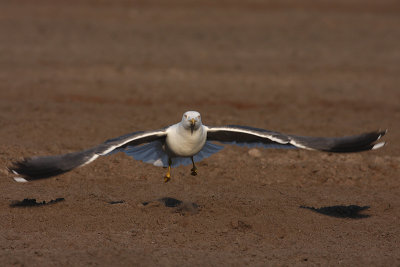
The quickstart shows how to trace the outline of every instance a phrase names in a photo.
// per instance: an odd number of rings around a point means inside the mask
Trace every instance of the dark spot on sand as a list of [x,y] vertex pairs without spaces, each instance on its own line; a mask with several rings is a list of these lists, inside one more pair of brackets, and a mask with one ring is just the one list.
[[163,203],[165,203],[163,204],[167,207],[176,207],[182,204],[183,202],[183,201],[173,198],[167,197],[165,197],[158,200]]
[[120,204],[124,203],[124,200],[119,200],[117,201],[110,201],[107,203],[112,204]]
[[346,206],[342,205],[339,205],[335,206],[328,206],[319,208],[303,206],[300,206],[300,208],[308,209],[321,214],[333,217],[342,218],[349,218],[354,219],[367,218],[371,216],[367,214],[360,214],[360,212],[368,209],[371,207],[367,206],[350,205]]
[[141,202],[143,206],[146,206],[152,203],[161,203],[166,207],[172,208],[176,208],[176,211],[182,213],[197,213],[198,211],[199,206],[195,203],[184,201],[169,197],[165,197],[152,201]]
[[24,200],[20,201],[13,201],[10,205],[10,207],[28,207],[41,206],[53,204],[66,200],[63,198],[58,198],[54,200],[50,200],[49,202],[44,201],[40,202],[37,202],[36,199],[32,199],[26,198]]

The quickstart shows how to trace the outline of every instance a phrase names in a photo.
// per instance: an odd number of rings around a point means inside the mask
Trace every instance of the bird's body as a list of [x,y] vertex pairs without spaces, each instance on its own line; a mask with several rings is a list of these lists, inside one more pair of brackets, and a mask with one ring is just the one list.
[[180,124],[182,123],[178,123],[173,125],[167,129],[167,134],[165,142],[167,153],[172,157],[190,157],[196,155],[204,147],[207,137],[207,131],[203,125],[196,130],[191,133]]
[[217,127],[203,126],[200,114],[195,111],[184,112],[181,122],[158,130],[136,132],[108,140],[101,144],[85,150],[61,155],[52,156],[34,157],[15,162],[8,170],[19,176],[13,178],[18,182],[23,182],[50,177],[64,173],[78,167],[89,164],[100,156],[108,155],[118,152],[124,152],[135,159],[158,166],[168,167],[168,171],[164,178],[166,182],[170,180],[171,167],[192,164],[191,175],[197,175],[197,169],[195,163],[221,150],[223,147],[213,143],[234,144],[248,146],[259,146],[267,148],[297,148],[339,153],[364,151],[377,149],[383,146],[384,142],[376,143],[387,131],[376,131],[353,136],[331,138],[323,137],[312,137],[288,135],[272,131],[244,126],[232,125]]

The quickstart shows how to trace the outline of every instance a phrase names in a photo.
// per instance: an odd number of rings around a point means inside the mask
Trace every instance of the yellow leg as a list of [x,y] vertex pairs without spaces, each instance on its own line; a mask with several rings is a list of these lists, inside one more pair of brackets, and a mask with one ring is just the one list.
[[193,168],[191,170],[191,175],[196,176],[197,174],[197,167],[195,165],[193,157],[191,157],[192,162],[193,166]]
[[171,177],[171,166],[172,162],[171,159],[168,159],[168,169],[166,175],[164,177],[164,182],[166,183],[170,181]]

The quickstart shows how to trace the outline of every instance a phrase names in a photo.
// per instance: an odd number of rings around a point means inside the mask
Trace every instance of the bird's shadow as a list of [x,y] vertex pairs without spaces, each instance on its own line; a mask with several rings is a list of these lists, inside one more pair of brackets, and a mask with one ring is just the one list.
[[300,206],[300,208],[307,209],[325,215],[338,218],[344,218],[357,219],[368,218],[371,216],[367,214],[361,214],[359,213],[370,208],[370,206],[366,206],[350,205],[346,206],[342,205],[337,205],[335,206],[327,206],[318,208],[305,206]]
[[157,206],[160,204],[168,208],[173,208],[174,211],[179,213],[183,215],[196,214],[198,213],[201,208],[198,204],[192,202],[186,201],[184,201],[170,197],[165,197],[150,201],[142,202],[143,207],[150,206],[150,207],[153,205]]
[[[184,201],[179,200],[171,197],[165,197],[155,200],[165,205],[165,207],[177,207],[184,204]],[[154,201],[145,201],[147,202],[143,202],[141,203],[145,206]],[[197,208],[199,206],[195,203],[191,203],[193,206]]]
[[25,198],[25,199],[21,201],[17,200],[13,201],[9,206],[12,208],[23,207],[34,207],[48,205],[54,204],[65,200],[64,198],[58,198],[54,200],[51,200],[47,202],[46,201],[38,202],[34,199]]

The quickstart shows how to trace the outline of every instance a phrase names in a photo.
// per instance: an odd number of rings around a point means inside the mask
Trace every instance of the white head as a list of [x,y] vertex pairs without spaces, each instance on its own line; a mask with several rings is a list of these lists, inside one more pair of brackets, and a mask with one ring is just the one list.
[[188,130],[190,129],[191,131],[192,134],[193,132],[193,131],[198,129],[200,128],[202,124],[201,120],[201,116],[199,112],[195,111],[188,111],[183,114],[183,115],[181,123],[184,128]]

